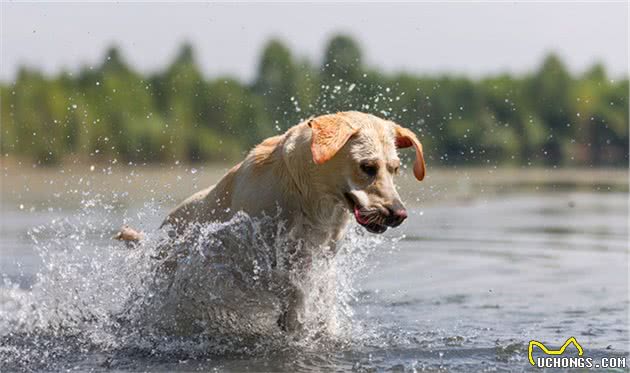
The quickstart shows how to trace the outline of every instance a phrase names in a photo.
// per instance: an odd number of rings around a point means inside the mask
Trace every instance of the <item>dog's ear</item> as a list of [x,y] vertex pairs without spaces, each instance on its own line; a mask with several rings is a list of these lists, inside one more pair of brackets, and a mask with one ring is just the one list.
[[333,158],[336,153],[343,147],[350,137],[358,131],[359,127],[354,125],[342,114],[329,114],[310,119],[308,124],[312,131],[311,149],[313,160],[316,164],[322,164]]
[[407,148],[412,146],[415,148],[416,156],[413,169],[415,177],[420,181],[422,181],[425,175],[425,164],[422,145],[419,141],[415,134],[410,130],[399,125],[395,124],[394,126],[395,132],[395,142],[397,148]]

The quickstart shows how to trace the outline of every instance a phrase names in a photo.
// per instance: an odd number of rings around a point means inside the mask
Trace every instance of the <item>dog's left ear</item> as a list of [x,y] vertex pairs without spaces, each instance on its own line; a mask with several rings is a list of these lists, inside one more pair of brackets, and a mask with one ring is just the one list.
[[425,164],[422,145],[419,141],[415,134],[410,130],[399,125],[395,124],[394,126],[395,132],[395,142],[397,148],[407,148],[412,146],[415,148],[416,156],[413,169],[415,176],[417,180],[422,181],[425,175]]
[[338,114],[330,114],[317,117],[310,120],[308,124],[312,130],[311,149],[313,160],[316,164],[322,164],[333,158],[336,153],[343,147],[350,137],[358,131],[360,127],[352,125],[352,123],[340,113]]

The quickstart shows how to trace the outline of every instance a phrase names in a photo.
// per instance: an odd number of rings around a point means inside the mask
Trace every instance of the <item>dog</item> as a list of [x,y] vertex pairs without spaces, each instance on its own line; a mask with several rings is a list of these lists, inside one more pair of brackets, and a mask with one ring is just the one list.
[[[287,227],[288,234],[303,247],[301,257],[286,264],[286,270],[298,273],[308,273],[308,255],[324,251],[333,256],[352,218],[369,232],[379,234],[402,223],[408,215],[394,184],[394,176],[399,173],[400,165],[397,149],[413,147],[415,151],[414,176],[419,182],[425,178],[425,162],[421,143],[412,131],[393,122],[373,115],[355,111],[348,111],[314,117],[292,127],[283,134],[268,138],[251,150],[244,160],[229,170],[217,184],[192,195],[170,212],[161,227],[169,227],[175,235],[181,234],[193,223],[225,222],[241,210],[252,217],[273,215]],[[300,329],[304,295],[297,287],[286,293],[286,309],[279,323],[285,330],[294,331]],[[114,238],[131,243],[142,241],[142,233],[124,226]]]

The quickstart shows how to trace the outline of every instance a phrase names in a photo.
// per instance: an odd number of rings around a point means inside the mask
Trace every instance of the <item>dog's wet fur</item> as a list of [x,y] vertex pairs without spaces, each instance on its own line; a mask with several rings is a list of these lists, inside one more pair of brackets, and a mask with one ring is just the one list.
[[[338,243],[353,218],[369,232],[378,234],[400,225],[408,215],[393,183],[401,164],[396,149],[413,147],[416,153],[413,171],[416,178],[421,181],[425,175],[425,164],[421,144],[413,132],[393,122],[365,113],[352,111],[314,117],[294,126],[283,134],[266,139],[252,150],[243,161],[235,166],[215,185],[196,193],[185,200],[166,217],[162,226],[171,230],[174,235],[183,233],[191,224],[228,221],[235,213],[242,211],[253,217],[276,214],[279,221],[283,221],[291,238],[310,250],[302,250],[302,256],[316,252],[327,251],[334,255]],[[279,323],[283,329],[293,332],[300,329],[300,316],[303,311],[303,295],[298,288],[286,293],[286,308]],[[115,237],[132,245],[142,240],[143,234],[125,225]],[[296,258],[294,262],[288,263],[286,270],[296,273],[308,271],[307,260]]]

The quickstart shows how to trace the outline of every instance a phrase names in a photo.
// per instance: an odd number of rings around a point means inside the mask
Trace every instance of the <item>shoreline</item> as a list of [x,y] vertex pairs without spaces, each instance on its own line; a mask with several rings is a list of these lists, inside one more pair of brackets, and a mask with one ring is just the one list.
[[[515,177],[530,180],[550,181],[554,180],[575,181],[581,181],[586,177],[608,177],[614,184],[623,183],[628,184],[629,169],[622,167],[604,167],[600,168],[586,167],[551,167],[529,166],[500,166],[484,167],[477,165],[469,166],[461,165],[430,167],[429,165],[427,178],[433,174],[440,178],[456,175],[467,174],[471,176],[490,175],[495,178],[504,179],[511,179]],[[71,174],[100,172],[99,170],[111,170],[115,173],[127,171],[140,171],[149,174],[157,174],[166,171],[173,172],[180,171],[184,172],[191,169],[206,170],[214,173],[229,169],[239,162],[182,163],[176,162],[166,164],[152,163],[138,164],[106,163],[96,162],[92,163],[84,162],[71,162],[53,166],[41,165],[18,161],[12,158],[0,157],[0,168],[3,172],[2,176],[11,171],[19,170],[25,173],[47,173],[54,174],[62,171]],[[406,168],[410,168],[410,162]]]
[[[176,164],[160,167],[154,165],[140,166],[117,165],[109,166],[100,164],[88,165],[82,163],[60,167],[36,167],[1,161],[0,166],[2,172],[0,179],[0,203],[12,205],[20,201],[36,201],[39,206],[73,204],[86,198],[114,196],[116,200],[126,205],[149,201],[180,201],[193,193],[216,183],[234,164]],[[596,192],[629,192],[629,170],[620,168],[564,168],[468,167],[428,168],[427,178],[419,184],[413,177],[410,166],[407,162],[396,181],[402,198],[412,205],[451,201],[468,201],[479,198],[489,198],[508,193],[577,192],[581,191]]]

